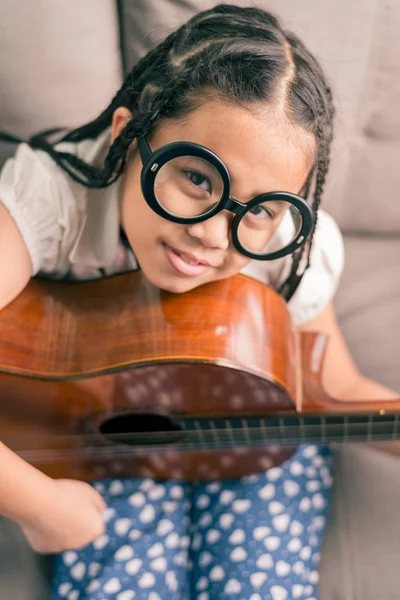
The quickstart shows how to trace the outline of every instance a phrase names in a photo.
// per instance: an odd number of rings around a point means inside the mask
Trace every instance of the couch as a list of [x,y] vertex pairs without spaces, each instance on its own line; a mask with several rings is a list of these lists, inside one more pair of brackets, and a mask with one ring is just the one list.
[[[331,81],[336,99],[338,117],[331,169],[324,201],[325,208],[335,217],[344,234],[347,266],[335,301],[339,321],[356,362],[363,373],[400,392],[399,356],[400,298],[400,148],[400,5],[397,0],[301,0],[231,0],[236,4],[269,7],[283,18],[287,27],[297,32],[319,58]],[[21,4],[12,0],[1,0],[0,17],[0,128],[24,137],[43,129],[60,126],[76,126],[95,116],[110,100],[125,73],[140,56],[196,11],[214,5],[216,0],[59,0],[51,2],[44,0]],[[400,490],[400,459],[366,446],[348,444],[338,449],[335,462],[335,484],[334,499],[321,564],[320,600],[393,600],[400,597],[400,571],[397,558],[400,552],[400,523],[396,511]],[[15,526],[3,519],[0,523],[0,600],[48,600],[51,560],[32,554]],[[9,145],[0,145],[0,166],[15,150]]]

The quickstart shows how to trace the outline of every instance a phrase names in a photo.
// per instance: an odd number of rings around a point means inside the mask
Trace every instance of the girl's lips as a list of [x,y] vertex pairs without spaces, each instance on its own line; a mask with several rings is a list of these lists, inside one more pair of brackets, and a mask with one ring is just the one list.
[[191,255],[185,253],[181,253],[163,242],[162,243],[165,253],[170,263],[176,271],[183,275],[191,277],[197,276],[204,272],[209,266],[209,265],[198,261]]

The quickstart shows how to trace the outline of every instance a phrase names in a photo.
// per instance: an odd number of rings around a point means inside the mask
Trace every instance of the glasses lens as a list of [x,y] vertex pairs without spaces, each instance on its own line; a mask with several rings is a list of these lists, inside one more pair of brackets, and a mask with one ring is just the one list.
[[161,167],[154,181],[154,193],[158,202],[163,209],[172,215],[185,218],[192,218],[209,213],[221,199],[223,192],[223,180],[218,170],[209,162],[200,157],[190,156],[180,156],[169,161]]
[[302,217],[300,212],[291,202],[270,200],[252,206],[242,217],[238,227],[238,237],[240,245],[249,252],[256,255],[265,256],[282,250],[291,244],[298,235],[302,226]]

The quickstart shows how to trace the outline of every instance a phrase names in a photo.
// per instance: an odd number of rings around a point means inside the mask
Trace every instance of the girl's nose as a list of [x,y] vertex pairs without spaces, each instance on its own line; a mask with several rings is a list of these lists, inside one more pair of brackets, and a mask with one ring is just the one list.
[[191,236],[199,240],[205,247],[226,250],[229,246],[229,232],[232,218],[227,211],[222,211],[222,212],[209,219],[202,222],[189,225],[187,225],[188,231]]

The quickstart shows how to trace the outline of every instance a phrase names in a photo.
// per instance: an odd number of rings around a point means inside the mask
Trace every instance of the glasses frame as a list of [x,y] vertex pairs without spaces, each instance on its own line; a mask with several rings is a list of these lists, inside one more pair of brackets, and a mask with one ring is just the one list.
[[[247,203],[243,203],[230,196],[230,176],[227,168],[221,159],[213,152],[204,146],[190,142],[172,142],[161,147],[153,152],[145,136],[141,136],[137,139],[140,158],[142,162],[141,181],[141,187],[144,198],[151,209],[160,216],[170,221],[182,224],[192,224],[202,222],[211,218],[223,210],[227,210],[234,214],[231,227],[232,242],[238,251],[248,257],[257,260],[272,260],[280,258],[292,253],[304,244],[312,231],[314,221],[314,217],[311,207],[301,196],[287,192],[271,192],[259,195],[253,198]],[[207,161],[213,165],[220,174],[223,184],[223,192],[219,202],[209,211],[194,217],[179,217],[167,211],[160,205],[154,192],[154,185],[157,174],[166,163],[175,158],[188,155],[197,157]],[[292,242],[280,250],[263,255],[252,253],[241,245],[238,235],[238,228],[243,217],[253,206],[270,201],[284,201],[290,203],[299,210],[302,220],[301,228]]]

